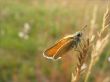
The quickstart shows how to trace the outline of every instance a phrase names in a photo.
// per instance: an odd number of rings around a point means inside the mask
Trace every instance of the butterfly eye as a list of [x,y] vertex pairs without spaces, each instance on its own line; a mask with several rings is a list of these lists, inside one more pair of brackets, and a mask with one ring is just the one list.
[[77,32],[77,37],[81,37],[82,35],[82,33],[80,31],[78,34]]

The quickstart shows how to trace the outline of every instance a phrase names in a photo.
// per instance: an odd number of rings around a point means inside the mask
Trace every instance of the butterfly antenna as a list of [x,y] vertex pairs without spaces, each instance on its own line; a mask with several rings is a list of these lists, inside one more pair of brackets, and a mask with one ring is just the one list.
[[[85,36],[85,33],[84,32],[87,26],[88,25],[84,25],[81,29],[80,32],[84,34],[82,35]],[[84,39],[84,38],[83,37],[83,39]]]
[[85,31],[85,29],[87,26],[88,25],[84,25],[81,30],[81,32]]

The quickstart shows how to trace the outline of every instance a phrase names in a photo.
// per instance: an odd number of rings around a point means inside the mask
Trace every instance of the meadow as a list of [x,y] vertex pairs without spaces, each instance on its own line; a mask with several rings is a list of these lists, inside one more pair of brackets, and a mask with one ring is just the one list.
[[[71,51],[67,53],[62,58],[62,59],[54,61],[43,57],[43,53],[45,49],[52,45],[54,43],[59,39],[69,34],[72,34],[78,31],[85,25],[87,25],[87,29],[90,30],[85,32],[87,32],[91,31],[91,27],[95,27],[94,28],[95,31],[99,31],[102,27],[104,13],[106,12],[107,6],[107,1],[105,0],[52,0],[0,0],[0,82],[71,82],[72,77],[72,73],[74,73],[77,66],[77,55],[72,52],[74,51]],[[91,70],[91,72],[88,78],[88,82],[110,82],[110,43],[108,42],[100,54],[101,54],[97,61],[93,66]],[[80,76],[79,82],[84,82],[84,79],[90,63],[91,58],[91,54],[89,54],[91,52],[89,52],[87,58],[86,62],[87,64],[87,68]],[[92,33],[96,35],[96,32]],[[108,7],[110,10],[110,5]],[[110,16],[109,14],[109,18],[110,20]],[[84,36],[86,37],[86,33]]]

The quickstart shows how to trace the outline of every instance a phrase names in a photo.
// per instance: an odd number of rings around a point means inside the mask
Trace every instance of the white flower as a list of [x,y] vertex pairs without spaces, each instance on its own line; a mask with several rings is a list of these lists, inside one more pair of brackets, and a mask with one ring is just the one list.
[[23,32],[19,32],[18,36],[21,38],[25,37],[24,36],[24,33]]
[[28,33],[31,27],[30,27],[29,23],[25,23],[24,26],[24,30],[22,30],[26,33]]
[[19,37],[25,39],[26,41],[29,37],[29,35],[28,35],[31,27],[30,27],[29,23],[25,23],[23,29],[22,28],[21,32],[18,33],[18,35]]

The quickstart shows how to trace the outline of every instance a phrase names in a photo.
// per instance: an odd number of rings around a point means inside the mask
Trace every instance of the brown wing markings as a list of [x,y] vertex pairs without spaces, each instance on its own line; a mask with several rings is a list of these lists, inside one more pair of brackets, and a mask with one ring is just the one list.
[[70,38],[64,38],[62,39],[56,43],[56,44],[45,51],[44,54],[45,55],[48,57],[53,57],[58,51],[62,46],[63,45],[70,40],[68,39]]
[[59,59],[57,58],[62,57],[62,55],[69,51],[72,47],[71,46],[73,43],[73,39],[68,40],[65,44],[62,45],[60,49],[58,49],[58,52],[54,55],[54,59]]

